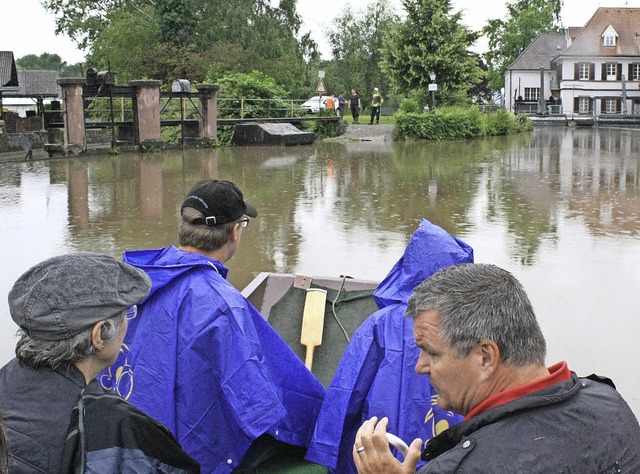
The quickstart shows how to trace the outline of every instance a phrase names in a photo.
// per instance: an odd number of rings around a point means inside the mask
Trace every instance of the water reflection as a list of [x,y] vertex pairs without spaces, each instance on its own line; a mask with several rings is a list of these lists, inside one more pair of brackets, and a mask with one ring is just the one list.
[[[549,341],[549,362],[565,357],[579,373],[599,372],[613,377],[638,414],[640,383],[627,375],[638,355],[633,335],[639,332],[634,298],[640,279],[639,158],[640,136],[636,131],[583,128],[543,128],[526,135],[465,142],[427,143],[326,142],[307,147],[285,148],[244,148],[89,157],[0,165],[0,215],[5,228],[1,238],[4,268],[0,282],[0,290],[5,296],[14,280],[29,266],[51,255],[73,250],[98,250],[119,257],[125,249],[161,247],[176,242],[179,207],[186,191],[201,178],[221,178],[236,182],[260,213],[243,234],[242,248],[230,263],[230,281],[242,289],[260,270],[334,276],[342,274],[373,280],[381,279],[402,253],[420,218],[427,218],[474,246],[477,261],[493,262],[514,272],[527,286]],[[0,361],[8,360],[15,342],[6,304],[0,310],[0,327],[4,328]]]

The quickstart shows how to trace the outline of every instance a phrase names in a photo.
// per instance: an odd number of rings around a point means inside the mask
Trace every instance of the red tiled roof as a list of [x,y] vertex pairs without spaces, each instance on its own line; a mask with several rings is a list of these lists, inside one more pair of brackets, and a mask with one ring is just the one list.
[[[640,56],[640,8],[626,8],[602,7],[597,9],[582,31],[570,46],[561,56]],[[602,35],[610,24],[618,34],[615,47],[604,47]]]

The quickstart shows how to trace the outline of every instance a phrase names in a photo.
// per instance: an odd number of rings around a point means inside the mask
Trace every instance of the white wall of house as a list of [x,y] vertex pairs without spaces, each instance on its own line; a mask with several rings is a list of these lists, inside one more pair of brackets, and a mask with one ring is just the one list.
[[31,110],[35,111],[37,108],[36,103],[33,99],[25,98],[21,98],[3,97],[2,102],[3,108],[12,112],[18,113],[18,115],[22,117],[26,117],[26,111]]
[[542,94],[545,101],[551,94],[551,86],[557,84],[555,71],[545,70],[543,75],[544,79],[543,87],[541,87],[541,80],[540,71],[524,70],[507,70],[505,74],[505,108],[509,111],[515,111],[515,100],[521,96],[524,101],[533,102],[537,102],[540,95]]
[[569,58],[563,61],[561,86],[562,112],[570,118],[577,117],[597,116],[603,114],[629,114],[640,115],[640,57],[630,58],[601,57],[589,59],[585,58]]

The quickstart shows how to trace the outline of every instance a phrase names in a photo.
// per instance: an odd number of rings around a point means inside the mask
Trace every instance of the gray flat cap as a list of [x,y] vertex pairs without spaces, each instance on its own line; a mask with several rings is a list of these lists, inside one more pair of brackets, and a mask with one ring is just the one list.
[[18,278],[9,293],[8,299],[12,319],[31,337],[43,340],[61,340],[69,338],[91,327],[97,322],[109,318],[139,302],[147,296],[151,287],[151,280],[143,271],[103,254],[87,252],[79,252],[53,257],[35,265]]

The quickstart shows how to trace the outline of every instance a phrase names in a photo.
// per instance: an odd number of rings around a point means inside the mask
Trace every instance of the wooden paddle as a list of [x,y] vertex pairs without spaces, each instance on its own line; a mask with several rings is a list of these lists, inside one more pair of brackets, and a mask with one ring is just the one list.
[[313,355],[315,347],[321,345],[322,341],[326,298],[327,296],[327,291],[319,288],[307,288],[302,321],[301,338],[300,343],[306,346],[306,352],[305,365],[310,371],[312,368]]

